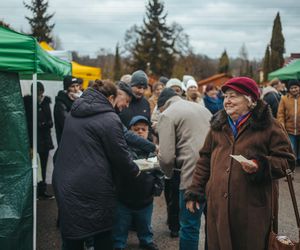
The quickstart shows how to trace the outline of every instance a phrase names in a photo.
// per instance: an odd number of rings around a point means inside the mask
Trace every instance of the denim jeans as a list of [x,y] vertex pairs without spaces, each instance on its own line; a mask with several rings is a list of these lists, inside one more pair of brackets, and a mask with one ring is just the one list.
[[116,216],[114,224],[113,233],[114,248],[125,248],[127,243],[128,233],[130,227],[133,220],[135,223],[137,232],[137,236],[141,244],[148,244],[153,242],[153,234],[151,226],[151,222],[153,209],[153,203],[142,209],[138,210],[134,210],[127,207],[119,202],[118,204]]
[[198,249],[201,220],[201,216],[203,211],[204,206],[202,205],[201,204],[200,209],[195,211],[195,213],[191,213],[190,211],[186,209],[186,204],[184,200],[184,196],[185,190],[180,190],[180,196],[179,194],[180,200],[180,250],[196,250]]
[[300,135],[296,135],[288,134],[292,147],[293,150],[295,154],[296,160],[300,160],[300,155],[299,153],[300,149],[299,151],[300,143]]

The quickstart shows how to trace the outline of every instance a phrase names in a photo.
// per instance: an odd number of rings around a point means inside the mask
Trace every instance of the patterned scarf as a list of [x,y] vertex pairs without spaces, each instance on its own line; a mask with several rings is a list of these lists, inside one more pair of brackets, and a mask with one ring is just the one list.
[[251,116],[252,112],[250,111],[244,115],[240,116],[235,123],[233,120],[229,117],[231,116],[228,116],[228,121],[233,133],[235,140],[238,134],[238,132],[241,127],[248,119]]

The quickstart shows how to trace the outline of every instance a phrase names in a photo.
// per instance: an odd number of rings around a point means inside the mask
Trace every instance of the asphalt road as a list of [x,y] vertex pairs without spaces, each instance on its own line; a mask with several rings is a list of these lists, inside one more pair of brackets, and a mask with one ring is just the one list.
[[[61,243],[59,231],[56,227],[57,209],[55,200],[39,200],[37,204],[38,213],[37,238],[37,250],[60,250]],[[169,237],[169,231],[166,224],[166,209],[163,195],[155,199],[154,206],[153,222],[152,220],[154,235],[154,240],[159,247],[160,250],[174,250],[178,249],[179,239],[173,239]],[[287,235],[293,239],[298,240],[298,235],[294,212],[291,201],[287,183],[281,178],[280,185],[279,232],[284,235]],[[294,179],[294,185],[299,208],[300,206],[300,167],[298,167]],[[127,250],[138,250],[138,239],[132,231],[129,236]],[[204,234],[203,232],[204,218],[202,218],[202,223],[200,237],[199,249],[203,249],[203,238]]]

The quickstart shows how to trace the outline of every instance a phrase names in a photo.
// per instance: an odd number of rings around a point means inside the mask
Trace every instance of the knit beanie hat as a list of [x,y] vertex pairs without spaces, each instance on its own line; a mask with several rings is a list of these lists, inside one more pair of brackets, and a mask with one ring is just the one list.
[[159,82],[163,83],[165,86],[169,80],[167,77],[163,76],[162,76],[159,78]]
[[121,81],[127,83],[125,84],[130,84],[131,80],[131,76],[132,77],[130,74],[126,74],[122,76],[120,80]]
[[185,87],[187,86],[187,82],[192,79],[195,80],[193,76],[189,75],[184,75],[183,77],[183,81],[182,82]]
[[257,84],[253,79],[246,77],[235,77],[225,82],[225,83],[221,88],[221,89],[224,93],[229,89],[231,89],[241,94],[248,96],[250,96],[254,102],[258,100],[260,97],[260,92]]
[[194,79],[189,79],[191,80],[188,80],[186,87],[187,91],[190,87],[194,87],[198,88],[198,84],[197,83]]
[[72,76],[65,76],[63,82],[64,90],[68,90],[68,89],[72,84],[76,84],[74,83],[80,84],[80,83],[77,78],[76,78]]
[[166,88],[170,88],[174,86],[177,86],[181,88],[182,90],[182,83],[179,79],[175,78],[172,78],[167,82],[166,87]]
[[175,91],[173,89],[169,88],[165,88],[161,93],[158,98],[157,104],[157,108],[159,108],[165,105],[166,101],[170,99],[172,97],[177,95]]
[[296,86],[294,85],[299,86],[300,86],[300,82],[296,79],[292,79],[288,81],[288,91],[292,86]]
[[118,81],[116,84],[119,89],[125,92],[128,96],[133,97],[133,93],[131,87],[129,85],[122,81]]
[[135,71],[132,75],[130,85],[132,86],[130,87],[137,86],[144,86],[142,87],[147,88],[148,86],[148,78],[145,72],[141,70],[137,70],[139,71]]

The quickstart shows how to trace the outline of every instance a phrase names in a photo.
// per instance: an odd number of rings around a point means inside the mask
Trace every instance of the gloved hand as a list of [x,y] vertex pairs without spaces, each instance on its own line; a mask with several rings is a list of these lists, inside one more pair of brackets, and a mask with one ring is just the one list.
[[186,207],[190,212],[194,213],[195,211],[200,209],[200,206],[206,202],[205,196],[200,194],[193,193],[192,191],[186,191],[184,197],[184,199],[186,203]]

